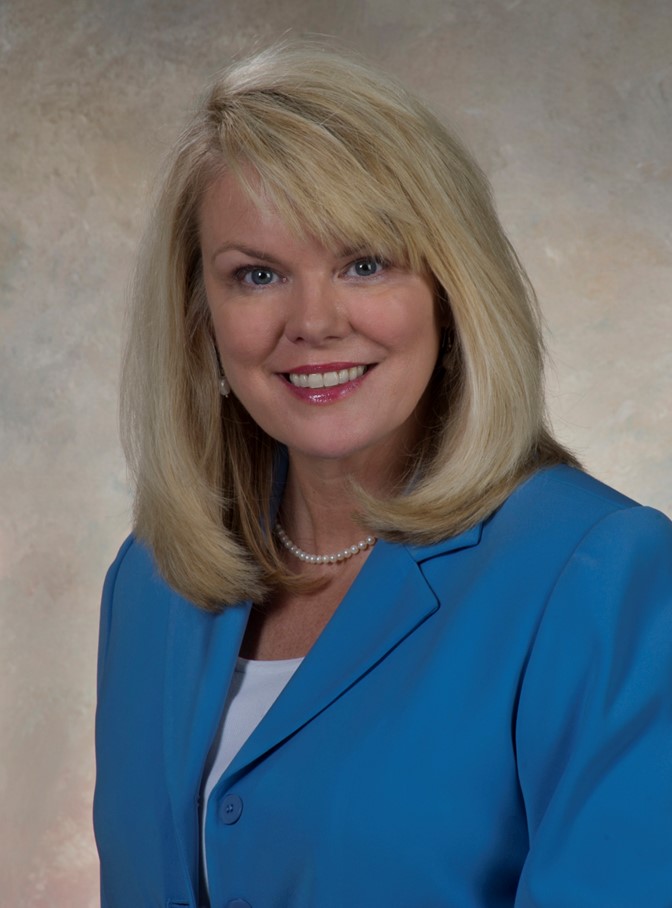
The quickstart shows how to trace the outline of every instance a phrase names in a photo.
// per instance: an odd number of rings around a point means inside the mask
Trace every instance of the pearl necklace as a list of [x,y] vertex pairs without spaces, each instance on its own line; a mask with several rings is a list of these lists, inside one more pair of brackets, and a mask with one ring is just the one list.
[[312,564],[334,564],[342,562],[359,553],[373,546],[376,541],[376,537],[370,535],[361,541],[333,554],[321,555],[307,553],[295,544],[287,535],[278,521],[275,526],[275,532],[283,546],[292,554],[300,560]]

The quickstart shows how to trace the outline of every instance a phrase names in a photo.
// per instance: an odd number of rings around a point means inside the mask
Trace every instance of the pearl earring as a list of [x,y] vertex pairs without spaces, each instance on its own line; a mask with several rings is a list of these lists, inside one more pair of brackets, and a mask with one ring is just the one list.
[[219,390],[220,394],[224,397],[228,397],[230,393],[231,388],[226,377],[222,374],[219,380]]

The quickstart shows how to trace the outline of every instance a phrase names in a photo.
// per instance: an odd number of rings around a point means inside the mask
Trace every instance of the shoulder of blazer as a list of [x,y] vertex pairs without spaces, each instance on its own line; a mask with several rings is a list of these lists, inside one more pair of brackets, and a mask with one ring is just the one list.
[[131,532],[124,541],[120,547],[117,555],[108,572],[106,582],[122,582],[127,579],[151,586],[165,583],[160,576],[152,554],[148,547]]
[[491,526],[503,531],[508,527],[512,532],[533,531],[535,527],[541,528],[550,521],[563,528],[568,541],[574,537],[576,541],[597,522],[613,511],[639,506],[636,502],[582,471],[572,467],[562,465],[538,471],[521,483],[501,506],[492,515],[460,534],[431,545],[407,547],[410,555],[419,564],[450,553],[478,545]]
[[[112,637],[118,641],[133,635],[144,635],[148,640],[165,632],[173,604],[177,602],[186,603],[161,577],[151,552],[146,545],[132,533],[123,542],[115,559],[108,570],[103,588],[100,617],[98,665],[100,682]],[[185,607],[184,612],[197,614],[198,609]]]
[[157,608],[164,610],[168,602],[175,599],[186,602],[181,595],[172,588],[160,574],[152,553],[148,546],[132,532],[122,544],[117,555],[106,576],[103,595],[103,603],[114,596],[115,608],[122,607],[122,602],[132,606],[141,601],[146,612],[154,612]]

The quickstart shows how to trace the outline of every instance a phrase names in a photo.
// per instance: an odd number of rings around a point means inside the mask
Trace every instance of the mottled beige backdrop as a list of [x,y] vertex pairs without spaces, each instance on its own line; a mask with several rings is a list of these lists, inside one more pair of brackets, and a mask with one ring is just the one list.
[[281,37],[317,34],[336,37],[400,77],[456,126],[492,178],[502,217],[540,294],[553,363],[547,384],[556,433],[577,451],[589,470],[633,496],[672,513],[672,66],[672,3],[664,0],[215,0],[0,0],[0,209],[0,371],[2,468],[0,494],[0,902],[6,906],[82,908],[97,905],[97,867],[90,818],[94,768],[92,748],[97,610],[102,577],[129,525],[129,500],[116,426],[120,324],[129,274],[155,166],[206,79],[232,57]]

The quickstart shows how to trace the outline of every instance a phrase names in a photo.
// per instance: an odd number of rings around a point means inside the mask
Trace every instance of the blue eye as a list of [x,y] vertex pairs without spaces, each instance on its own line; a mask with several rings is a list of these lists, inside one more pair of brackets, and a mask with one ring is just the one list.
[[366,257],[353,262],[348,268],[346,273],[351,273],[358,277],[369,277],[377,274],[385,268],[384,264],[380,259],[373,257]]
[[236,271],[236,278],[242,283],[255,286],[266,286],[274,283],[277,278],[276,272],[268,268],[259,266],[247,266]]

